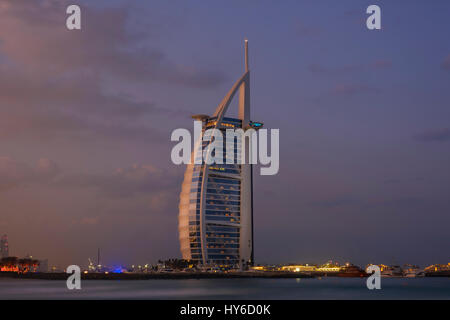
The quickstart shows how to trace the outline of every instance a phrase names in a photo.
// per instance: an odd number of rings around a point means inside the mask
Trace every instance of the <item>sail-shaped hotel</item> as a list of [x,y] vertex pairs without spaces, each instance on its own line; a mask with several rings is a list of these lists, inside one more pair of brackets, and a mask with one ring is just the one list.
[[[191,161],[186,170],[180,196],[179,213],[179,234],[181,250],[183,259],[196,261],[204,265],[211,265],[237,267],[244,269],[253,264],[253,205],[252,166],[249,162],[229,164],[197,164]],[[215,111],[214,116],[196,115],[192,117],[202,122],[202,130],[217,129],[223,132],[227,129],[233,128],[246,130],[262,126],[262,124],[250,121],[250,77],[248,55],[248,41],[245,39],[245,72],[226,95]],[[239,107],[238,118],[225,117],[227,110],[233,98],[239,90]],[[234,159],[236,160],[242,146],[244,153],[249,156],[250,142],[241,144],[241,138],[233,141],[234,149]],[[196,143],[196,147],[205,150],[211,143],[200,139]],[[196,157],[194,151],[192,158]]]

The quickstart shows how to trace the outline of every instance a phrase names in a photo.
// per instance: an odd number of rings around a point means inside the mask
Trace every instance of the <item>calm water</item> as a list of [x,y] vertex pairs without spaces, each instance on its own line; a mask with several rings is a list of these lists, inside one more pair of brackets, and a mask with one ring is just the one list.
[[0,279],[0,299],[450,299],[450,278],[436,278],[396,279],[382,278],[382,290],[368,290],[365,283],[365,279],[325,278],[320,280],[316,279],[218,279],[184,280],[94,281],[82,281],[82,289],[69,291],[66,287],[65,281],[31,280]]

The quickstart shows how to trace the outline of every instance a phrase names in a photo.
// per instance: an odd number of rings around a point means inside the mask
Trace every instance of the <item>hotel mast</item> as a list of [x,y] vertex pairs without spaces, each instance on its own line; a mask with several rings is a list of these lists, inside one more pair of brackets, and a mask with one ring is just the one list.
[[[192,163],[187,166],[180,196],[179,213],[179,233],[180,245],[183,259],[193,260],[205,265],[238,266],[243,270],[254,263],[253,250],[253,205],[252,166],[248,161],[250,146],[250,142],[244,143],[244,149],[247,159],[243,165],[236,162],[238,152],[240,152],[241,142],[239,138],[234,143],[235,164],[215,164],[209,165]],[[248,41],[245,39],[245,72],[226,95],[217,108],[213,116],[201,115],[194,115],[194,119],[202,121],[202,128],[203,132],[208,129],[219,129],[224,133],[227,128],[241,128],[245,130],[254,127],[250,119],[250,76],[248,54]],[[239,109],[238,118],[224,117],[234,96],[239,90]],[[210,142],[203,141],[196,141],[196,148],[203,150],[207,149]],[[195,150],[192,155],[192,160],[195,156]]]

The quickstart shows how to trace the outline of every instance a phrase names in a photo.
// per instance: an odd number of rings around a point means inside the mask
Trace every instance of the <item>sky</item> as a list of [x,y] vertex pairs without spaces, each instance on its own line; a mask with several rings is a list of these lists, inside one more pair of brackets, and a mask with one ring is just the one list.
[[[0,234],[8,234],[11,255],[22,257],[28,254],[63,268],[71,264],[86,265],[101,247],[102,262],[110,265],[154,263],[159,259],[181,257],[178,241],[178,201],[185,167],[172,164],[170,133],[177,128],[193,129],[191,114],[212,114],[220,101],[243,72],[243,39],[249,39],[250,55],[252,120],[264,122],[266,128],[280,129],[280,172],[273,176],[260,176],[255,169],[254,188],[255,256],[256,263],[322,263],[330,259],[342,262],[428,265],[449,262],[450,232],[450,42],[446,41],[450,27],[450,1],[268,1],[262,0],[200,1],[43,0],[34,1],[0,0]],[[66,7],[71,4],[81,5],[82,30],[66,30]],[[381,30],[366,29],[366,8],[373,3],[381,6]]]

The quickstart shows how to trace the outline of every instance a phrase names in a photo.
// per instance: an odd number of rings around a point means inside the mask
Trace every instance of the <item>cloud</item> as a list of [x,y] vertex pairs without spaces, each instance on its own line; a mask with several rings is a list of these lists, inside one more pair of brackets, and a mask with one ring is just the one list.
[[325,208],[345,207],[352,206],[360,204],[360,201],[356,199],[352,196],[344,195],[346,196],[341,196],[333,197],[330,199],[325,199],[317,201],[313,201],[309,203],[311,206]]
[[387,69],[391,68],[393,64],[391,60],[386,60],[380,59],[382,60],[377,60],[373,62],[370,66],[375,69]]
[[84,225],[97,225],[99,222],[99,217],[84,217],[79,220],[79,224]]
[[[47,203],[41,198],[42,206],[57,206],[58,202],[64,210],[80,205],[85,208],[76,214],[72,219],[72,223],[79,225],[94,225],[110,214],[122,214],[124,209],[130,215],[134,214],[139,215],[150,210],[155,213],[165,212],[176,203],[180,190],[180,176],[176,170],[161,169],[150,164],[136,164],[126,167],[117,169],[109,173],[98,174],[81,172],[70,173],[61,169],[59,165],[50,159],[44,158],[39,159],[35,165],[29,165],[8,157],[0,157],[0,194],[5,191],[16,192],[8,195],[20,196],[21,202],[25,205],[33,199],[37,190],[44,190],[39,195],[45,194],[53,196],[58,193],[58,199],[53,199]],[[4,203],[0,202],[0,210],[7,210]],[[22,189],[26,187],[26,192]]]
[[149,36],[153,31],[145,31],[130,27],[129,20],[132,10],[131,6],[113,7],[99,9],[86,5],[82,6],[82,31],[68,31],[65,27],[65,9],[70,2],[53,0],[24,2],[11,0],[2,2],[0,9],[0,85],[2,92],[0,99],[0,139],[18,139],[41,140],[58,139],[75,140],[118,139],[148,141],[162,140],[162,134],[149,126],[149,117],[161,115],[169,117],[180,113],[176,110],[157,106],[146,93],[139,95],[125,91],[128,87],[164,84],[204,89],[221,84],[225,77],[220,72],[200,70],[194,66],[180,65],[170,60],[160,49],[152,47]]
[[308,70],[313,73],[330,75],[334,75],[346,73],[361,70],[361,67],[356,65],[351,65],[340,67],[336,67],[334,68],[328,67],[318,64],[313,63],[308,66]]
[[151,200],[156,203],[165,197],[165,191],[173,191],[178,188],[178,175],[169,170],[157,168],[151,165],[140,165],[136,164],[129,167],[121,168],[110,174],[79,174],[67,175],[60,177],[56,183],[59,186],[81,188],[91,188],[96,190],[104,196],[114,198],[120,197],[121,198],[132,197],[144,194],[156,196]]
[[43,184],[60,190],[85,189],[89,188],[97,191],[103,196],[109,198],[129,198],[142,195],[152,195],[151,200],[156,206],[167,199],[167,193],[176,194],[179,186],[179,174],[173,170],[161,169],[149,164],[138,165],[138,164],[123,168],[119,168],[109,174],[68,173],[62,171],[58,164],[51,160],[46,158],[42,158],[38,160],[35,166],[31,166],[8,157],[1,156],[0,159],[0,192],[15,187],[32,184],[42,186]]
[[440,128],[442,129],[438,129],[428,130],[418,134],[414,135],[413,138],[418,141],[427,142],[445,142],[450,141],[450,128]]
[[118,216],[122,217],[125,212],[128,217],[138,217],[147,216],[151,213],[154,217],[172,211],[176,212],[176,204],[178,200],[180,182],[180,176],[172,170],[161,169],[149,164],[141,165],[134,165],[118,169],[111,173],[97,174],[84,173],[66,174],[60,176],[50,185],[59,190],[63,190],[65,194],[69,195],[81,192],[85,193],[83,203],[85,205],[94,206],[95,210],[84,211],[85,216],[73,222],[79,225],[95,225],[112,216]]
[[388,178],[390,179],[386,179],[382,182],[385,184],[397,184],[401,182],[401,180],[400,179],[392,178]]
[[449,70],[450,70],[450,55],[448,55],[443,61],[441,64],[442,69]]
[[334,67],[330,67],[315,63],[309,65],[308,70],[313,73],[319,74],[330,75],[340,75],[358,72],[383,69],[388,69],[392,67],[392,61],[386,60],[380,59],[382,60],[376,60],[370,63],[364,64],[353,64],[341,66]]
[[353,96],[358,94],[367,93],[379,93],[380,91],[379,89],[362,84],[339,84],[332,88],[331,92],[333,95],[342,96]]
[[45,184],[50,182],[60,174],[60,167],[54,162],[45,158],[39,160],[36,166],[30,166],[24,163],[19,162],[9,157],[0,156],[0,192],[24,185],[33,184]]
[[[218,72],[200,70],[192,66],[179,65],[169,60],[160,49],[150,47],[146,44],[148,32],[131,28],[127,21],[132,12],[131,6],[111,7],[99,9],[86,5],[82,6],[83,21],[82,30],[69,32],[65,27],[65,20],[67,16],[62,13],[71,2],[63,0],[32,1],[28,3],[10,0],[0,10],[0,37],[2,41],[2,52],[12,61],[37,71],[55,75],[70,72],[86,72],[97,75],[118,77],[124,80],[139,82],[166,82],[187,86],[208,88],[220,84],[224,79],[224,75]],[[39,16],[39,24],[34,22]]]
[[300,21],[296,23],[295,30],[296,35],[302,38],[313,38],[318,36],[322,34],[323,33],[323,29],[319,27],[312,26],[304,24],[304,23]]
[[427,200],[421,197],[411,196],[398,196],[396,197],[392,197],[379,200],[371,204],[376,207],[382,207],[399,209],[408,209],[412,207],[419,208],[419,207],[423,207]]

